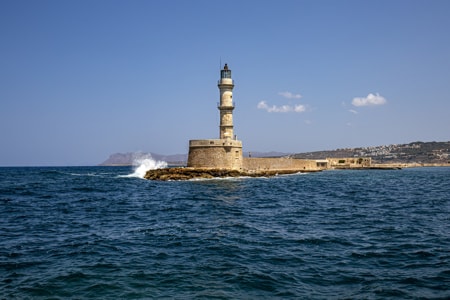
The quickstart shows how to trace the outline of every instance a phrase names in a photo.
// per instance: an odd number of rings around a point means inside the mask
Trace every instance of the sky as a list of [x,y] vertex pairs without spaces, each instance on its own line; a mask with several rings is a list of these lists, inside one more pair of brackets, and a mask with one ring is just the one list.
[[189,140],[219,138],[218,83],[221,66],[227,62],[234,80],[234,131],[246,151],[297,153],[342,148],[399,144],[420,141],[450,141],[450,1],[384,0],[373,1],[329,0],[238,1],[182,0],[125,1],[103,0],[90,1],[2,0],[0,4],[0,166],[49,166],[96,165],[107,159],[110,154],[140,151],[162,154],[187,154]]

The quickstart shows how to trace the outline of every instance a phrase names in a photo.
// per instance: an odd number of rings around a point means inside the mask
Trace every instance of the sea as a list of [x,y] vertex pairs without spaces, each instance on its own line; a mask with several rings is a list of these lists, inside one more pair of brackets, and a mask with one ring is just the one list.
[[0,167],[0,299],[450,299],[450,168],[443,167],[394,170],[335,170],[261,178],[234,178],[165,182],[144,180],[141,166],[129,167]]

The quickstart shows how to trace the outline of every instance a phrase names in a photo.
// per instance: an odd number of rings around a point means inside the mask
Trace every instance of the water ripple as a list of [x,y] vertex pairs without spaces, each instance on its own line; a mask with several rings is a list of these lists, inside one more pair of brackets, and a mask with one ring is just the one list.
[[283,176],[272,178],[249,178],[180,182],[153,182],[123,176],[132,172],[128,167],[67,168],[0,168],[0,278],[0,299],[126,298],[201,298],[230,299],[269,298],[366,299],[407,298],[442,299],[449,298],[450,268],[450,168],[391,171],[332,171],[312,174]]

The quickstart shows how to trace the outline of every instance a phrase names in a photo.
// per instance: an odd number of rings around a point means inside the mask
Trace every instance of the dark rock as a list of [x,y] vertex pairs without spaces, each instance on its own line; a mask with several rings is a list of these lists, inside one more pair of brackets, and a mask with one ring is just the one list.
[[245,172],[236,170],[214,169],[186,168],[165,168],[161,169],[149,170],[144,177],[145,179],[152,180],[166,181],[169,180],[179,180],[202,179],[218,178],[235,177],[268,177],[280,175],[285,174],[292,174],[300,172],[299,170],[277,170],[269,171],[249,172]]

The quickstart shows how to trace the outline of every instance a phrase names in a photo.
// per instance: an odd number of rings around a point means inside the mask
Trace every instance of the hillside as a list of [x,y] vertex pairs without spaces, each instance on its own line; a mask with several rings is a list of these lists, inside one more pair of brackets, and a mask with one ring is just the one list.
[[400,144],[376,146],[372,147],[349,148],[332,150],[301,153],[290,155],[290,157],[302,159],[324,159],[328,157],[332,157],[336,158],[343,157],[372,157],[372,163],[379,163],[450,163],[450,141],[448,142],[414,142],[407,144]]

